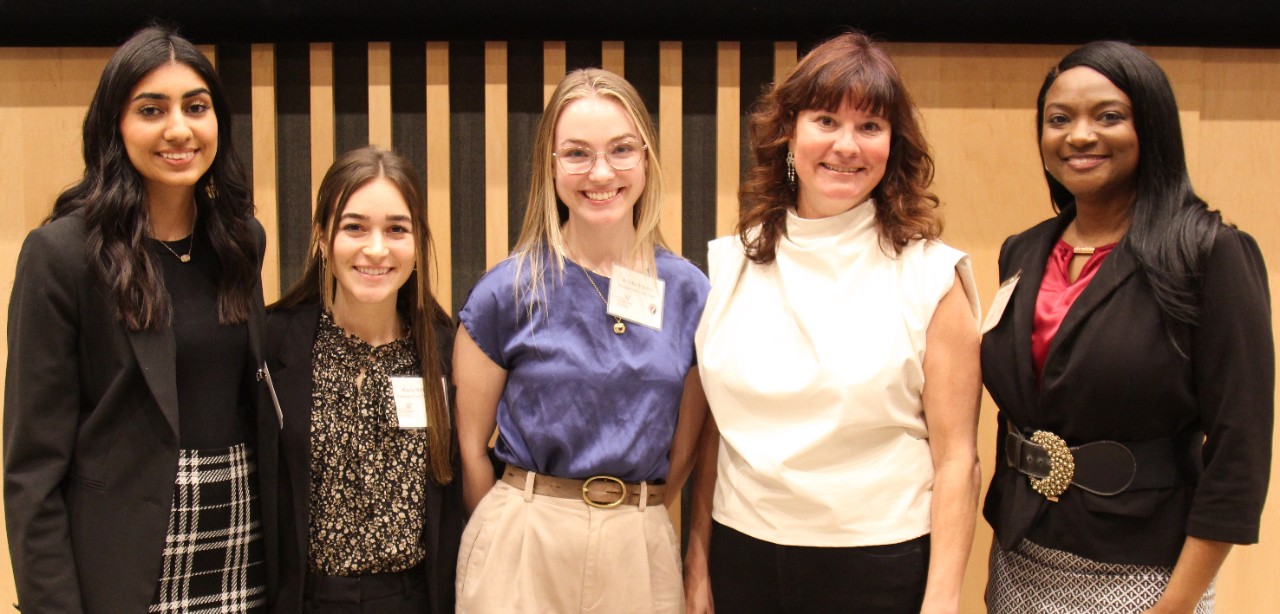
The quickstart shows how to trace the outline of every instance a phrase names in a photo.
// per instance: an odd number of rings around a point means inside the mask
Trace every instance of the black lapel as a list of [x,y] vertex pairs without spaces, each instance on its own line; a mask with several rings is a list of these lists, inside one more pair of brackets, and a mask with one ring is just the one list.
[[127,335],[137,361],[150,391],[176,438],[179,433],[179,407],[176,380],[176,340],[172,328],[167,326],[160,329],[135,331],[128,331]]
[[[1042,282],[1046,263],[1049,255],[1065,227],[1074,218],[1074,212],[1069,210],[1058,216],[1056,223],[1041,225],[1039,234],[1029,237],[1030,243],[1021,253],[1018,262],[1012,263],[1010,268],[1021,267],[1021,276],[1013,298],[1014,312],[1014,342],[1018,383],[1023,402],[1019,407],[1032,408],[1037,406],[1039,388],[1032,356],[1031,341],[1036,303]],[[1030,420],[1030,416],[1017,416],[1022,421]]]
[[1114,293],[1116,289],[1132,276],[1137,270],[1137,261],[1128,250],[1126,243],[1122,240],[1105,259],[1084,290],[1069,309],[1051,343],[1046,358],[1046,365],[1053,360],[1058,348],[1075,333],[1091,314]]

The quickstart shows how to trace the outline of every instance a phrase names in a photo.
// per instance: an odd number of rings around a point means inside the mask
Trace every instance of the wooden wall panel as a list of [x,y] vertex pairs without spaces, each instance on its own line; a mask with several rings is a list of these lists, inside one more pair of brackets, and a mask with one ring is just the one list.
[[[506,42],[312,43],[297,47],[267,44],[215,46],[235,115],[236,148],[251,165],[259,215],[271,240],[264,280],[269,300],[297,266],[275,249],[294,253],[320,179],[337,152],[370,141],[399,147],[425,167],[428,220],[436,243],[432,269],[437,296],[450,312],[456,311],[474,279],[512,246],[523,212],[533,130],[542,105],[566,71],[590,62],[631,74],[659,129],[658,155],[666,184],[662,230],[672,247],[700,265],[705,259],[705,240],[730,232],[737,215],[736,187],[749,161],[743,146],[745,118],[762,84],[783,77],[810,42],[604,41],[579,40]],[[886,44],[916,100],[937,167],[934,191],[942,198],[946,241],[971,255],[985,306],[997,287],[996,256],[1002,239],[1052,215],[1035,139],[1033,102],[1047,67],[1069,49],[1060,45]],[[1280,217],[1274,212],[1272,179],[1280,156],[1280,50],[1155,48],[1148,50],[1170,74],[1179,102],[1192,179],[1203,197],[1258,240],[1272,275],[1280,275]],[[56,193],[80,175],[79,134],[83,113],[110,49],[0,49],[0,155],[10,163],[0,168],[0,193],[11,199],[6,211],[14,222],[0,229],[0,296],[7,304],[18,250],[24,234],[46,216]],[[1218,581],[1220,613],[1260,612],[1280,599],[1280,587],[1266,575],[1280,564],[1280,547],[1274,543],[1280,512],[1275,504],[1264,514],[1263,545],[1235,549]],[[980,612],[991,530],[980,520],[964,592],[964,612]],[[984,396],[979,445],[986,479],[992,474],[995,430],[995,407]],[[0,601],[13,598],[7,557],[0,557]]]

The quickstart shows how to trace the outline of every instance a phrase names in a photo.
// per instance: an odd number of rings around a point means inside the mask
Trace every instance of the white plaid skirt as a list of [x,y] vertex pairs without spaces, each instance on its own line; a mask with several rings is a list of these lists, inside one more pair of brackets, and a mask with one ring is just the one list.
[[194,450],[181,450],[161,574],[149,612],[174,614],[259,612],[265,609],[265,576],[264,549],[256,480],[256,466],[250,449],[244,443],[229,448]]
[[[1140,614],[1158,601],[1170,579],[1172,568],[1159,566],[1102,563],[1067,552],[1040,546],[1024,539],[1013,551],[1004,551],[995,543],[991,551],[986,599],[990,614]],[[1194,610],[1195,614],[1212,614],[1215,606],[1215,590],[1212,582]]]

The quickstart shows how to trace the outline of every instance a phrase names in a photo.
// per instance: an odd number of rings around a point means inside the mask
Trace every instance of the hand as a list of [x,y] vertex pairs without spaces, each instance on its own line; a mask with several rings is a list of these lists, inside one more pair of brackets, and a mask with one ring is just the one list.
[[695,580],[686,573],[685,584],[685,597],[686,605],[685,610],[686,614],[714,614],[714,605],[709,580],[704,574],[700,579]]

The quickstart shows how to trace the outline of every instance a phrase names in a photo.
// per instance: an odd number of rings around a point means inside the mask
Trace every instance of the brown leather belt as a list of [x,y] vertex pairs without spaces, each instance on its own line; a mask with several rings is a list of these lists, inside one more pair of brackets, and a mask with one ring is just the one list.
[[[642,485],[638,483],[628,483],[611,476],[595,476],[585,479],[570,479],[535,473],[534,479],[533,494],[569,499],[580,499],[592,507],[603,508],[610,508],[624,505],[635,506],[639,505]],[[529,470],[507,464],[503,473],[502,481],[520,490],[524,490]],[[658,505],[662,503],[665,485],[647,483],[647,505]]]

